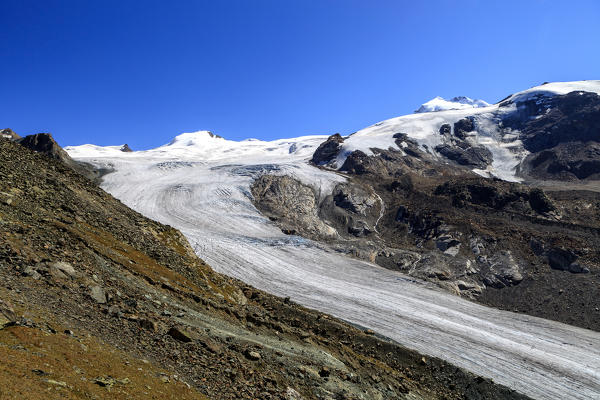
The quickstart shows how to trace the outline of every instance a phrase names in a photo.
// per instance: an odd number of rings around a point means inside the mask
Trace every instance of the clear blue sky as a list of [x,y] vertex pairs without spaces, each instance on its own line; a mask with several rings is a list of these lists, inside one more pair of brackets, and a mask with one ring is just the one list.
[[61,145],[92,143],[104,145],[128,143],[136,150],[162,145],[181,132],[207,129],[230,139],[258,138],[270,139],[312,134],[347,134],[381,120],[409,113],[431,97],[463,95],[495,102],[513,92],[548,81],[600,79],[600,1],[544,1],[540,0],[492,1],[238,0],[182,1],[85,0],[67,1],[42,0],[0,0],[0,128],[9,127],[21,134],[52,132]]

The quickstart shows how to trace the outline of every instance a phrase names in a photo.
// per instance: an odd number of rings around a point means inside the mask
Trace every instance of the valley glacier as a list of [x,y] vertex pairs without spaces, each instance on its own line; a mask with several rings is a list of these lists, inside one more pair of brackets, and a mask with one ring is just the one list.
[[[65,148],[72,158],[113,171],[103,177],[102,187],[130,207],[146,216],[181,230],[199,256],[217,271],[237,278],[256,287],[279,296],[289,296],[293,301],[367,328],[426,355],[438,357],[537,399],[596,399],[600,397],[600,333],[530,316],[488,308],[447,293],[405,275],[339,254],[323,245],[297,236],[286,235],[255,208],[251,201],[250,184],[262,173],[286,174],[310,185],[323,195],[345,179],[343,175],[310,166],[307,161],[326,136],[311,136],[267,142],[257,140],[229,141],[203,131],[179,135],[169,144],[150,150],[127,153],[120,151],[120,146],[106,147],[87,145]],[[393,145],[392,133],[410,125],[413,138],[432,147],[436,141],[428,130],[429,120],[438,124],[441,118],[459,119],[467,112],[484,115],[496,106],[475,109],[416,114],[376,124],[353,135],[344,145],[346,153],[354,148],[387,147]],[[494,158],[498,160],[497,170],[508,177],[517,156],[507,150],[505,144],[489,136],[490,146],[497,146]],[[597,81],[591,84],[596,91],[600,86]]]

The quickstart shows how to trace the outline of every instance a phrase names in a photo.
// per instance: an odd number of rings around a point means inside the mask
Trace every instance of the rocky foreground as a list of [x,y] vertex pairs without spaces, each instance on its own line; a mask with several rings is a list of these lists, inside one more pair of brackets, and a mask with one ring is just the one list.
[[59,160],[40,155],[6,138],[0,140],[0,328],[0,398],[156,398],[275,399],[330,398],[343,399],[524,398],[519,394],[436,359],[427,358],[323,314],[302,308],[286,299],[277,298],[219,274],[197,258],[181,234],[173,228],[149,220],[120,203]]

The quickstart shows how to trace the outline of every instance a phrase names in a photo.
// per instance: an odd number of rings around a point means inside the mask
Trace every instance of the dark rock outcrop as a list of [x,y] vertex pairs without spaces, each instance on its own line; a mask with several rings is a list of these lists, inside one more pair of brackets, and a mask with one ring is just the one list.
[[461,165],[467,166],[475,168],[484,169],[494,160],[491,152],[483,146],[468,147],[464,149],[457,146],[453,146],[449,144],[443,144],[435,147],[435,150],[447,158]]
[[572,142],[595,142],[600,141],[600,96],[594,93],[586,92],[572,92],[565,95],[559,95],[546,98],[542,100],[532,99],[525,103],[516,104],[519,109],[523,109],[525,114],[516,125],[521,128],[521,138],[526,149],[534,153],[554,147],[561,143]]
[[563,180],[567,181],[580,180],[600,180],[600,143],[593,141],[588,142],[578,142],[562,143],[552,148],[528,155],[519,167],[521,175],[532,177],[541,180]]
[[451,196],[453,206],[462,207],[468,203],[487,207],[498,210],[511,210],[519,212],[525,212],[532,211],[540,214],[544,214],[555,210],[556,208],[543,190],[538,188],[530,189],[519,185],[498,180],[489,180],[482,178],[476,178],[472,179],[465,179],[458,181],[448,181],[436,188],[434,194],[439,195]]
[[[532,153],[519,165],[519,172],[521,176],[547,180],[595,180],[600,179],[600,102],[600,96],[594,93],[574,91],[564,95],[545,96],[541,95],[516,103],[516,110],[502,120],[503,128],[521,132],[519,136],[525,149]],[[503,102],[500,106],[510,106],[511,102]]]
[[454,136],[464,140],[469,133],[475,131],[475,126],[473,117],[467,117],[469,118],[464,118],[458,121],[454,125]]
[[74,164],[74,162],[67,153],[63,150],[49,133],[39,133],[37,134],[29,135],[22,138],[18,141],[19,144],[32,150],[45,155],[51,158],[57,159],[68,165],[70,164]]
[[312,163],[316,165],[325,165],[330,163],[335,160],[338,155],[341,148],[341,144],[344,142],[344,138],[338,133],[332,135],[316,149],[311,160]]
[[77,162],[71,158],[68,154],[54,139],[50,133],[37,133],[39,134],[29,135],[15,141],[25,147],[31,150],[42,154],[46,156],[60,161],[75,171],[91,180],[97,180],[102,175],[102,171],[99,171],[89,164]]

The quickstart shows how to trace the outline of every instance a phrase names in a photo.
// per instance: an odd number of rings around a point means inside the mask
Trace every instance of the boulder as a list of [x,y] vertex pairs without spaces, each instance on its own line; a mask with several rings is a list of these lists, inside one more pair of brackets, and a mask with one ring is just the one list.
[[106,294],[104,290],[101,286],[97,285],[90,287],[89,294],[90,296],[96,303],[101,304],[105,304],[107,301]]
[[248,359],[253,361],[257,361],[261,359],[262,357],[260,353],[256,351],[253,351],[248,349],[244,352],[244,356]]
[[169,336],[176,340],[184,343],[188,343],[193,341],[192,334],[186,329],[180,326],[175,326],[170,328],[168,332],[167,332]]
[[78,274],[74,267],[70,264],[65,262],[56,262],[49,264],[50,272],[50,274],[53,274],[53,272],[57,272],[61,274],[65,277],[75,278],[79,275]]
[[14,310],[8,301],[0,299],[0,329],[10,326],[14,324],[16,320],[16,316]]

